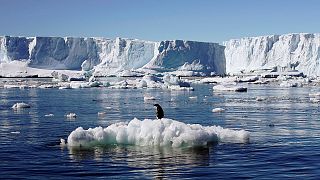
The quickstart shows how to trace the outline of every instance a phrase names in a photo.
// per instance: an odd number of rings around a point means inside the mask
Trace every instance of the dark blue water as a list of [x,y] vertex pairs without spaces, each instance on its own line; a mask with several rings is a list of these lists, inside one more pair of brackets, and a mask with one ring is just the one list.
[[[63,90],[53,89],[0,89],[0,178],[5,179],[49,179],[82,179],[119,178],[126,179],[130,178],[147,179],[161,178],[176,179],[186,178],[211,179],[249,178],[264,179],[317,179],[320,175],[320,121],[319,104],[310,102],[309,93],[320,91],[318,87],[284,88],[269,86],[250,86],[248,93],[218,93],[212,92],[211,85],[195,85],[195,92],[179,92],[154,89],[150,90],[128,89],[123,90],[100,88]],[[141,120],[155,117],[153,103],[161,104],[165,112],[166,117],[191,124],[196,123],[203,125],[219,125],[225,128],[238,129],[244,129],[250,132],[250,144],[222,143],[196,148],[171,148],[128,146],[118,146],[96,147],[88,149],[70,149],[59,146],[60,138],[66,139],[71,131],[81,126],[85,129],[98,126],[106,127],[111,124],[122,121],[127,122],[136,117]],[[32,108],[19,111],[12,110],[11,106],[18,102],[24,102],[30,104]],[[224,113],[212,113],[211,109],[218,107],[226,109]],[[76,119],[67,119],[64,115],[73,112],[78,115]],[[144,101],[145,95],[157,97],[157,101]],[[256,101],[256,97],[267,97],[262,101]],[[44,117],[51,112],[55,117]],[[106,112],[99,117],[97,112]]]

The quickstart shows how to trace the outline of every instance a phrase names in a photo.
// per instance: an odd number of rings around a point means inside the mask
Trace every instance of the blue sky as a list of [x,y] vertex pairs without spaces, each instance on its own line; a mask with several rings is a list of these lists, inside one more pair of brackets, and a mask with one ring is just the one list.
[[177,39],[192,40],[212,42],[220,42],[234,38],[239,38],[247,36],[257,36],[275,34],[282,34],[294,32],[307,32],[311,33],[320,32],[320,1],[316,0],[49,0],[0,0],[0,35],[27,36],[62,36],[85,37],[107,37],[111,38],[120,37],[135,38],[147,40],[168,40]]

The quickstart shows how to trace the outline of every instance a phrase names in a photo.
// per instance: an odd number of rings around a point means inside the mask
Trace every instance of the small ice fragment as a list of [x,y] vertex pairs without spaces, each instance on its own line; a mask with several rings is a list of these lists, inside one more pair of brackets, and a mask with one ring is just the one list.
[[17,103],[12,106],[13,109],[17,109],[30,108],[30,105],[23,102],[19,103]]
[[98,112],[98,116],[101,116],[106,114],[106,112]]
[[152,96],[145,96],[144,99],[144,101],[152,100],[156,100],[156,98]]
[[256,97],[256,101],[263,101],[267,99],[263,97]]
[[310,102],[313,103],[319,103],[320,101],[320,99],[314,98],[310,98]]
[[60,146],[65,146],[66,145],[65,141],[66,140],[61,138],[60,141]]
[[20,131],[14,131],[12,132],[10,133],[12,134],[20,134]]
[[236,86],[229,86],[219,85],[215,85],[217,86],[213,86],[213,90],[216,91],[227,91],[242,92],[247,92],[247,88],[246,87]]
[[216,113],[220,113],[225,111],[225,109],[221,108],[216,108],[212,109],[212,112]]
[[68,118],[76,118],[78,116],[74,113],[70,113],[65,116]]

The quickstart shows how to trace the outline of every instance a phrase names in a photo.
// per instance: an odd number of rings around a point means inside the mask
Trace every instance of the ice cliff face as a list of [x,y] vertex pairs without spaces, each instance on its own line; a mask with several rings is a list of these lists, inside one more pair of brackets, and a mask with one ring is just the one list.
[[120,71],[126,70],[137,69],[142,67],[150,61],[152,58],[158,54],[155,50],[158,44],[157,42],[146,41],[134,39],[127,39],[117,38],[114,40],[109,40],[101,38],[97,38],[96,41],[100,62],[95,68],[96,73],[100,75],[106,75],[115,74]]
[[0,62],[6,62],[16,60],[30,60],[29,66],[38,68],[49,69],[68,69],[73,70],[80,69],[82,63],[86,60],[91,62],[92,66],[99,63],[99,57],[97,53],[97,48],[95,42],[93,38],[72,38],[50,37],[14,37],[6,36],[0,38],[1,43],[0,50]]
[[144,67],[152,67],[160,69],[164,71],[176,70],[197,71],[203,72],[210,75],[210,72],[215,72],[218,74],[225,74],[225,66],[224,47],[219,45],[216,43],[209,43],[188,41],[176,40],[174,41],[163,41],[159,43],[158,49],[157,56],[148,64]]
[[226,47],[225,51],[226,61],[226,73],[237,73],[240,71],[248,71],[262,69],[274,68],[276,67],[278,71],[294,70],[298,70],[309,76],[313,76],[315,75],[320,76],[320,69],[319,65],[320,61],[320,34],[311,34],[302,33],[298,34],[292,34],[278,35],[255,37],[230,40],[223,43]]
[[195,71],[199,71],[207,73],[212,71],[221,74],[225,73],[224,47],[214,43],[207,43],[177,40],[173,41],[152,42],[133,39],[126,39],[118,38],[114,39],[98,38],[72,38],[50,37],[14,37],[6,36],[0,38],[0,63],[9,62],[15,60],[25,60],[29,61],[29,66],[32,67],[46,69],[54,69],[87,70],[94,69],[99,75],[106,75],[115,74],[120,71],[143,68],[152,69],[163,71],[186,70]]

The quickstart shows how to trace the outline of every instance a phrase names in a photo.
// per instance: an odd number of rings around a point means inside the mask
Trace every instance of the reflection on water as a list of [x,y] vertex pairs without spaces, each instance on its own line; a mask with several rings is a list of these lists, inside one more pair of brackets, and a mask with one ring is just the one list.
[[160,178],[168,176],[168,171],[172,171],[181,169],[186,168],[190,168],[200,166],[209,166],[210,155],[209,151],[214,149],[214,146],[208,147],[179,148],[165,147],[155,147],[133,146],[105,146],[103,147],[94,147],[85,149],[83,148],[76,148],[68,147],[70,158],[76,161],[94,160],[98,162],[101,161],[105,161],[106,158],[110,160],[110,163],[116,164],[120,164],[124,162],[135,171],[143,173],[154,178]]

